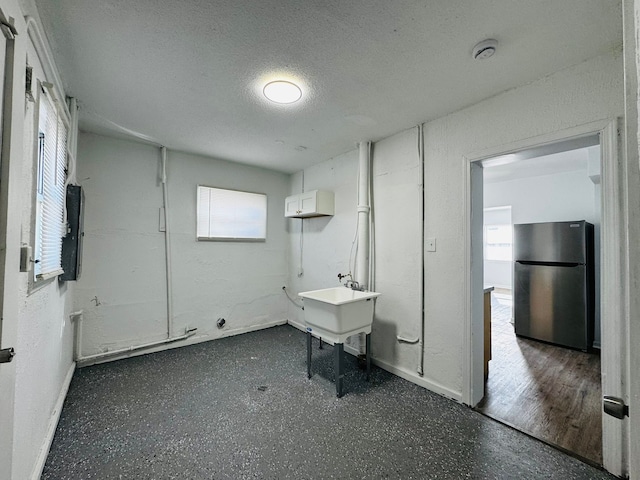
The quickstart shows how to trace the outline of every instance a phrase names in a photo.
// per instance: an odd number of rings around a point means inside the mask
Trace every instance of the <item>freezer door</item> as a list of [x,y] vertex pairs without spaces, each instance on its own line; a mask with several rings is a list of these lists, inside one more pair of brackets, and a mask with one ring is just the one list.
[[587,248],[585,232],[588,224],[582,220],[574,222],[560,222],[525,224],[514,224],[514,261],[528,261],[548,263],[587,263]]
[[528,337],[582,350],[588,350],[590,341],[590,319],[588,315],[587,298],[586,267],[582,265],[572,266],[562,266],[527,264],[516,262],[514,276],[514,318],[516,335]]

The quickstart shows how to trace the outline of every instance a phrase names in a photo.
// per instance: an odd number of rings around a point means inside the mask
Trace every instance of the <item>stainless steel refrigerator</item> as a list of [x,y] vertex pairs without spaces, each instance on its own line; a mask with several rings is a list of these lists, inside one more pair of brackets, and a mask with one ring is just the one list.
[[594,267],[593,225],[583,221],[573,221],[514,225],[514,319],[516,335],[586,351],[592,347],[594,324]]

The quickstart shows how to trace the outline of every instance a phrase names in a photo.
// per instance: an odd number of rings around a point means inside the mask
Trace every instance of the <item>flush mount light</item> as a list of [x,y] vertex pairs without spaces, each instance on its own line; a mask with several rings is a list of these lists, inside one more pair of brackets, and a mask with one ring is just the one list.
[[301,99],[302,93],[301,89],[295,84],[291,82],[282,80],[276,80],[278,81],[273,81],[266,84],[263,89],[263,93],[267,99],[275,103],[284,104],[291,104]]

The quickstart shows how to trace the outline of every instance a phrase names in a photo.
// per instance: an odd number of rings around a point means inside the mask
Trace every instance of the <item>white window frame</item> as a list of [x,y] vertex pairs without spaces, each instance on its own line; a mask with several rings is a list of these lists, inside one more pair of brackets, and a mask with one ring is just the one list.
[[[488,225],[484,225],[484,259],[488,261],[499,262],[507,262],[509,263],[513,261],[513,224],[490,224]],[[503,258],[492,257],[489,252],[490,252],[488,239],[489,233],[488,233],[491,228],[497,228],[500,227],[509,227],[511,235],[510,241],[508,244],[511,251],[510,258],[507,259]]]
[[198,185],[196,193],[196,237],[198,241],[227,241],[260,242],[266,241],[267,227],[267,198],[266,194],[227,189]]
[[66,204],[66,175],[68,164],[67,143],[68,139],[69,123],[50,85],[42,82],[39,87],[36,119],[34,123],[35,149],[36,154],[35,169],[36,178],[34,183],[35,197],[34,243],[33,255],[34,262],[32,282],[34,286],[63,273],[62,264],[62,240],[66,233],[66,225],[64,221]]

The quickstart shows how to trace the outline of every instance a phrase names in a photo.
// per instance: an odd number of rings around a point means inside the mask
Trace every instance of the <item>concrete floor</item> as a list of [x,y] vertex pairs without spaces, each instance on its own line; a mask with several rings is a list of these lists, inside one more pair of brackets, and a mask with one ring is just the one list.
[[615,478],[461,405],[374,367],[370,384],[364,381],[364,372],[358,370],[355,359],[347,354],[344,398],[336,399],[333,381],[333,349],[328,346],[319,351],[314,341],[314,377],[306,379],[305,334],[287,325],[257,332],[77,370],[73,379],[42,479],[236,479],[240,478],[293,479],[338,478],[494,479],[515,478],[600,479]]

